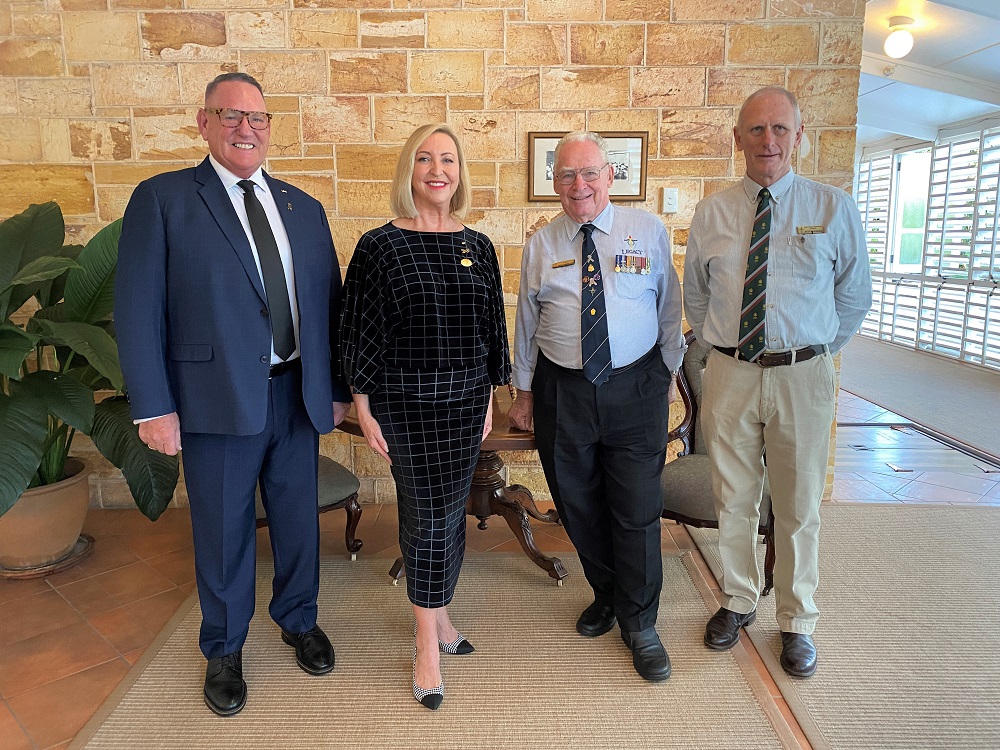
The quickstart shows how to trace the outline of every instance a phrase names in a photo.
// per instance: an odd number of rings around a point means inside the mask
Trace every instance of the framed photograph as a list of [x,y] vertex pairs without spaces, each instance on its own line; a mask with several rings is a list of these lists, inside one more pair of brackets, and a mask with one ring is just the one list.
[[[614,173],[614,179],[610,192],[611,198],[623,201],[644,201],[646,197],[646,169],[648,134],[644,131],[630,132],[599,132],[607,140],[609,161]],[[528,132],[528,201],[559,201],[553,186],[554,152],[556,145],[565,132]]]

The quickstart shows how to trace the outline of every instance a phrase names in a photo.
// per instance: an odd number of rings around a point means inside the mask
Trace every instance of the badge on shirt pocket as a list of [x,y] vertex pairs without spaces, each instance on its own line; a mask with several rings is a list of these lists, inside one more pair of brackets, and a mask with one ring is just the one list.
[[651,261],[643,249],[638,247],[638,241],[629,234],[623,240],[625,247],[622,252],[615,255],[615,273],[646,274],[651,273]]

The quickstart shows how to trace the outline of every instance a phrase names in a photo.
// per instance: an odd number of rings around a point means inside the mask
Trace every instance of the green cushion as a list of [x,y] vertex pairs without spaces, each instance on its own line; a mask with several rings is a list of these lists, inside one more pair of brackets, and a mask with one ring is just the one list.
[[[343,506],[347,499],[358,492],[360,485],[358,478],[348,469],[342,465],[325,456],[320,456],[318,464],[318,507],[320,511],[333,509]],[[260,520],[266,517],[258,488],[256,495],[256,518]]]

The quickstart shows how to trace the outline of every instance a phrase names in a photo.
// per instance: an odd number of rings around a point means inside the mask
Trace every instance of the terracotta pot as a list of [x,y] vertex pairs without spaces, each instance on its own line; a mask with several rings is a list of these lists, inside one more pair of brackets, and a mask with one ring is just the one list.
[[9,511],[0,518],[0,566],[13,570],[23,570],[51,565],[70,553],[80,537],[89,504],[89,482],[90,466],[81,460],[69,458],[66,462],[67,479],[53,484],[26,490]]

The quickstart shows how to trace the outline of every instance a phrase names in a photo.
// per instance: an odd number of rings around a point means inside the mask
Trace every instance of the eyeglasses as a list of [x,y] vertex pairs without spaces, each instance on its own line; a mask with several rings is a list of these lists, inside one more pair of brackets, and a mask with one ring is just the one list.
[[600,167],[587,167],[577,170],[564,170],[555,175],[555,181],[562,185],[567,186],[574,183],[578,174],[587,182],[593,182],[599,178],[603,169],[610,164],[606,163]]
[[227,108],[206,108],[206,112],[214,113],[218,115],[223,126],[230,128],[237,128],[242,122],[245,117],[253,130],[264,130],[268,128],[273,115],[272,113],[257,111],[244,111]]

